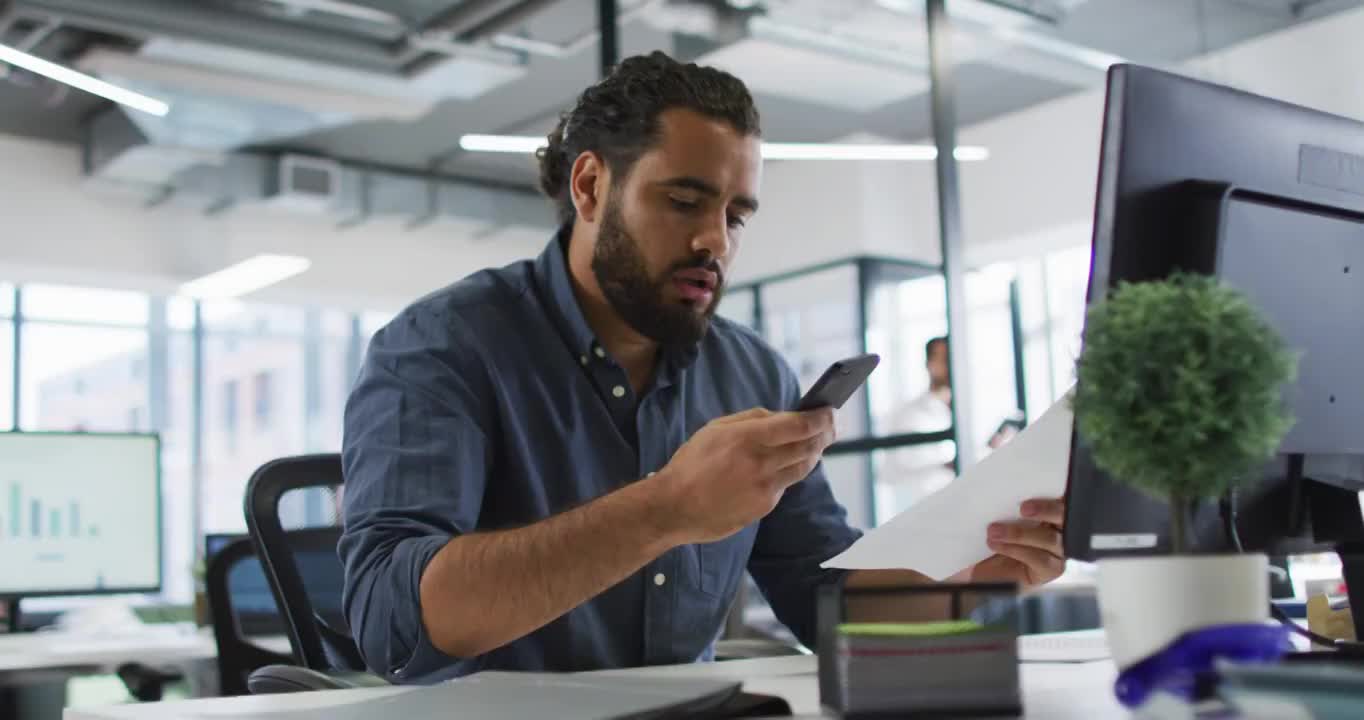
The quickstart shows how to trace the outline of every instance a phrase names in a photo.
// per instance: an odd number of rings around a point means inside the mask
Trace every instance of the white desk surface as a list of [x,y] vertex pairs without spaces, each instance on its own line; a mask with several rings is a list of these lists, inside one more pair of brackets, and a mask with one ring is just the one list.
[[[1129,716],[1114,698],[1112,688],[1117,673],[1111,661],[1070,664],[1025,663],[1020,668],[1026,718],[1102,720]],[[407,691],[411,688],[387,687],[278,695],[207,699],[90,709],[67,709],[63,720],[176,720],[280,711],[316,710],[317,719],[328,717],[328,707]],[[652,676],[728,678],[743,681],[747,691],[783,697],[798,716],[821,717],[814,656],[792,656],[696,665],[646,668],[595,673],[623,678]],[[447,720],[458,720],[458,712],[452,711]]]
[[[210,631],[183,625],[151,625],[134,633],[110,635],[80,635],[61,631],[0,634],[0,673],[58,668],[95,666],[105,668],[132,661],[156,664],[216,659],[217,653],[216,643]],[[290,645],[286,636],[255,638],[255,643],[266,649],[286,655],[290,653]]]

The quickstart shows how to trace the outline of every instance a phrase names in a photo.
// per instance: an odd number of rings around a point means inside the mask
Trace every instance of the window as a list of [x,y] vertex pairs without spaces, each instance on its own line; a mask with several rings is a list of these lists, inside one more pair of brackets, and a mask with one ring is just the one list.
[[752,288],[737,288],[726,292],[716,312],[722,316],[751,329],[756,329],[756,290]]
[[[229,383],[235,388],[230,401],[219,393],[205,395],[203,438],[202,525],[204,532],[240,532],[244,530],[242,506],[246,483],[253,472],[270,459],[307,452],[306,389],[308,380],[305,310],[298,308],[215,302],[202,304],[201,313],[204,320],[203,376],[206,387],[222,387]],[[237,402],[246,401],[252,427],[259,429],[268,424],[269,432],[240,432]],[[237,394],[250,393],[243,401]]]
[[315,348],[309,352],[315,356],[315,372],[310,371],[310,385],[308,393],[307,422],[308,430],[307,451],[312,452],[335,452],[341,449],[344,407],[360,361],[360,340],[352,337],[352,319],[343,313],[321,312],[319,324],[320,336],[309,341]]
[[149,317],[150,299],[148,295],[135,292],[64,286],[35,284],[24,286],[22,303],[23,315],[27,319],[106,325],[131,326],[146,326]]
[[[14,357],[13,338],[13,325],[11,321],[0,321],[0,431],[12,430],[14,424],[13,409],[14,389],[13,380]],[[0,293],[5,292],[4,287],[0,285]]]
[[234,379],[223,383],[221,396],[222,420],[223,443],[229,451],[236,447],[236,437],[238,418],[238,383]]
[[254,407],[255,427],[257,431],[263,431],[269,429],[271,423],[272,405],[272,375],[268,370],[256,374],[254,381]]
[[146,359],[148,351],[148,335],[145,329],[46,324],[28,321],[21,326],[21,429],[32,430],[130,431],[138,428],[130,425],[132,407],[139,410],[139,419],[146,417],[149,400],[149,386],[146,378],[134,379],[126,371],[132,358]]
[[[194,500],[192,447],[194,406],[193,402],[194,388],[193,347],[192,322],[181,330],[168,322],[172,329],[166,342],[164,415],[160,419],[159,431],[162,439],[162,476],[164,559],[163,595],[170,601],[180,603],[189,602],[194,592],[193,568],[200,543],[194,532],[195,519],[201,512]],[[167,306],[168,321],[174,318],[175,311],[169,302]],[[210,392],[206,394],[205,405],[211,405]]]
[[[802,391],[812,385],[829,365],[836,361],[857,354],[861,348],[857,319],[857,279],[855,265],[844,265],[791,279],[763,284],[762,294],[765,337],[796,371]],[[849,439],[863,436],[866,432],[863,390],[859,390],[835,415],[839,438]]]

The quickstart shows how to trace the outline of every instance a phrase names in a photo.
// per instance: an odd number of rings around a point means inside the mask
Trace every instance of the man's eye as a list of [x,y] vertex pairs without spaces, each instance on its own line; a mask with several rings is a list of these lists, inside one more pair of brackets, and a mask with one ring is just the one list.
[[728,219],[728,223],[730,228],[736,229],[744,227],[746,223],[746,218],[732,214]]
[[699,203],[675,197],[670,197],[670,201],[677,210],[687,211],[698,209]]

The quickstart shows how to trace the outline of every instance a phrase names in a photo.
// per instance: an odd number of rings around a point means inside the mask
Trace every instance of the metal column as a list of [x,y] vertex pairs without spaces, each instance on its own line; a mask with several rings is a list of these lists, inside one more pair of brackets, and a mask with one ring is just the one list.
[[202,301],[195,300],[193,307],[193,326],[191,332],[191,372],[192,376],[190,430],[190,466],[191,474],[190,499],[192,511],[191,516],[191,535],[194,539],[196,559],[202,559],[204,524],[204,513],[203,506],[206,495],[204,491],[204,434],[206,425],[204,404],[205,356],[204,348],[205,336]]
[[20,421],[22,390],[22,331],[23,317],[22,300],[23,296],[20,287],[16,286],[13,292],[12,335],[12,375],[10,379],[12,386],[11,410],[12,414],[12,428],[17,431],[23,429]]
[[952,381],[952,411],[956,441],[958,470],[973,464],[976,458],[971,412],[972,402],[967,360],[969,356],[963,264],[963,241],[959,199],[958,169],[954,153],[956,142],[955,90],[949,44],[950,29],[944,0],[925,0],[930,57],[932,127],[937,151],[936,168],[941,252],[946,291],[947,324],[949,333],[949,363]]
[[598,21],[600,32],[599,48],[600,52],[600,77],[606,78],[619,60],[618,23],[618,5],[617,0],[598,0]]

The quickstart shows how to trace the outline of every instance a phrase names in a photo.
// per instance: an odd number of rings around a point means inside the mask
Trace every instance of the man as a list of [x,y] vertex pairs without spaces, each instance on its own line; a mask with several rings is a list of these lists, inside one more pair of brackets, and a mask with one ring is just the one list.
[[[793,371],[757,336],[714,315],[745,224],[757,210],[761,168],[757,112],[742,82],[719,71],[679,63],[657,53],[624,61],[609,78],[586,90],[551,135],[540,157],[542,188],[558,205],[563,228],[538,259],[476,274],[412,305],[374,338],[346,412],[344,454],[347,489],[341,553],[346,567],[345,611],[368,666],[395,682],[428,682],[488,669],[569,671],[707,660],[745,568],[754,576],[783,622],[813,646],[815,586],[844,577],[818,565],[857,539],[816,464],[833,437],[831,412],[791,413],[800,393]],[[1027,506],[1036,521],[1001,524],[994,546],[1000,554],[963,573],[963,578],[1043,583],[1060,573],[1060,502],[1040,500]],[[926,579],[905,571],[849,573],[848,583]]]
[[[902,512],[913,503],[937,491],[955,479],[956,444],[949,440],[894,449],[886,453],[887,477],[878,484],[878,520],[883,522]],[[931,338],[925,345],[925,367],[929,381],[928,389],[897,411],[891,431],[899,433],[926,433],[950,430],[953,425],[951,406],[951,383],[947,336]]]

